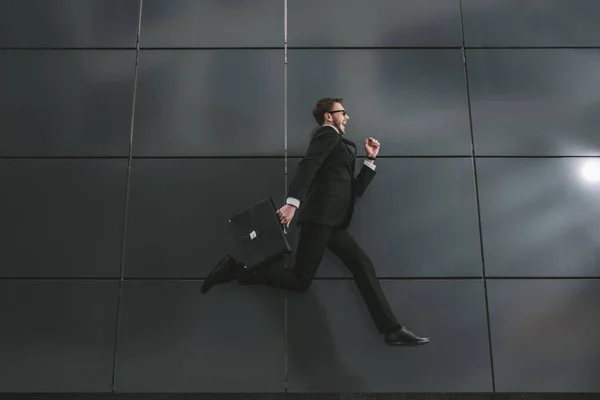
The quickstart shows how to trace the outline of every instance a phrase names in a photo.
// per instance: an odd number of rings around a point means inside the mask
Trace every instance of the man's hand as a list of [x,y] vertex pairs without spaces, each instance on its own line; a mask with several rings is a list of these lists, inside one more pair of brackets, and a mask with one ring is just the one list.
[[376,157],[379,151],[380,145],[380,143],[375,139],[371,137],[370,137],[365,140],[365,151],[367,155],[368,156],[372,157]]
[[295,206],[288,204],[286,204],[277,211],[277,215],[278,215],[280,219],[280,223],[288,227],[295,214],[296,208]]

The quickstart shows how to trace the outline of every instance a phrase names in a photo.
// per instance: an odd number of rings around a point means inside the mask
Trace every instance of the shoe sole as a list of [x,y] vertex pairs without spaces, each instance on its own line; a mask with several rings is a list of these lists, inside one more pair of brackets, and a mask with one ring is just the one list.
[[429,343],[429,341],[410,342],[411,343],[399,342],[401,343],[393,342],[388,342],[386,341],[385,343],[390,346],[398,346],[411,347],[415,347],[425,345]]

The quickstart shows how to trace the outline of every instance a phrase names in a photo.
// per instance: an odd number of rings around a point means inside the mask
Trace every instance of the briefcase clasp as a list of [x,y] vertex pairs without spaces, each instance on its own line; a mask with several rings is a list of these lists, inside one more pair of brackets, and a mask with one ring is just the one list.
[[251,240],[254,240],[257,236],[257,235],[256,231],[253,230],[249,235]]

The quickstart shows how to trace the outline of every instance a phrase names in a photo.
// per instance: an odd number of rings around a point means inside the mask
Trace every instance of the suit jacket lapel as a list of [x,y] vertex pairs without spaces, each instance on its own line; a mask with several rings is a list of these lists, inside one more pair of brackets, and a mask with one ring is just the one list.
[[344,138],[342,138],[342,139],[348,150],[353,156],[356,156],[357,152],[357,149],[355,144],[351,141]]

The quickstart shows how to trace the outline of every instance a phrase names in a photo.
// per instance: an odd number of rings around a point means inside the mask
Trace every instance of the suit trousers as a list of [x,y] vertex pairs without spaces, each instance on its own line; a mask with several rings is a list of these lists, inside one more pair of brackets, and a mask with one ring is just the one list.
[[287,268],[283,266],[269,266],[257,269],[240,279],[241,284],[257,284],[299,292],[307,290],[316,274],[325,252],[328,248],[337,256],[351,273],[361,295],[377,328],[382,333],[402,327],[396,319],[376,276],[372,261],[346,229],[336,228],[319,224],[303,223],[300,228],[295,264],[293,268]]

